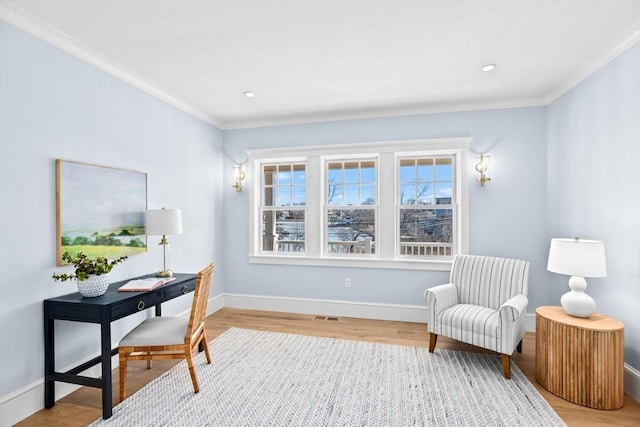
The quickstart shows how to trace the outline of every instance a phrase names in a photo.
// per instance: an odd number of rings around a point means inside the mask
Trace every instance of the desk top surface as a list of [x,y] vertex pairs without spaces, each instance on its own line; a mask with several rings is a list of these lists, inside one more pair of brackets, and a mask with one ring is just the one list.
[[73,303],[89,305],[108,305],[132,298],[137,298],[142,294],[157,292],[161,291],[165,289],[183,285],[185,283],[196,279],[197,274],[174,273],[175,280],[169,282],[150,291],[134,292],[129,291],[120,293],[117,289],[131,280],[155,277],[154,273],[132,278],[117,282],[111,283],[105,294],[97,297],[85,297],[78,292],[68,294],[44,300],[45,303]]

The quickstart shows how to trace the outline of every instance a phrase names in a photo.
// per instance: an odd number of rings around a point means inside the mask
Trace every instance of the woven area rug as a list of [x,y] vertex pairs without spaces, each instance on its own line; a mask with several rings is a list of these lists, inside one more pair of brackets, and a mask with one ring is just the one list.
[[488,354],[441,350],[430,354],[426,348],[421,348],[239,329],[232,328],[211,342],[212,364],[207,366],[203,353],[196,358],[201,391],[197,394],[193,393],[186,362],[182,362],[115,407],[112,418],[95,422],[93,426],[462,426],[475,425],[498,426],[556,426],[564,423],[516,366],[512,364],[512,380],[503,379],[500,358]]

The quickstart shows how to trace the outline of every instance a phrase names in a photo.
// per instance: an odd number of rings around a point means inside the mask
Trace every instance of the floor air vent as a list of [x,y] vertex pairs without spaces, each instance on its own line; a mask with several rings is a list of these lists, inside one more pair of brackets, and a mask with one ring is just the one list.
[[338,317],[324,316],[315,316],[315,319],[318,320],[323,320],[338,321],[339,319]]

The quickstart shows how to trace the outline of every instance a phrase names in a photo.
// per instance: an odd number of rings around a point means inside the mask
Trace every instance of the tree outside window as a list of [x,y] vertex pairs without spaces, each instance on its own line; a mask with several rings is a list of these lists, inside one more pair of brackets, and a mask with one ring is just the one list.
[[374,254],[376,237],[376,212],[377,208],[376,195],[376,161],[371,159],[365,160],[333,161],[327,162],[326,203],[326,227],[325,232],[326,242],[325,251],[329,254]]

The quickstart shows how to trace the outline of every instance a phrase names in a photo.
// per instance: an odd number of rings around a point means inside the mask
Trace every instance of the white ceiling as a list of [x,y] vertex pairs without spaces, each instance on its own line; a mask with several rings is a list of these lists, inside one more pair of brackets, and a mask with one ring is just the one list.
[[[323,1],[297,0],[193,1],[1,0],[0,17],[213,124],[226,129],[303,122],[547,104],[640,39],[640,0],[601,0],[419,1],[397,0],[375,1]],[[496,71],[481,72],[482,64],[497,63]],[[256,92],[253,99],[242,96],[245,91]]]

